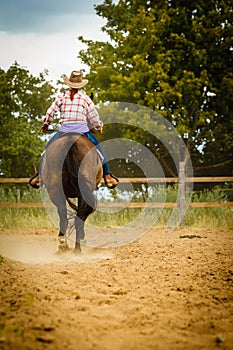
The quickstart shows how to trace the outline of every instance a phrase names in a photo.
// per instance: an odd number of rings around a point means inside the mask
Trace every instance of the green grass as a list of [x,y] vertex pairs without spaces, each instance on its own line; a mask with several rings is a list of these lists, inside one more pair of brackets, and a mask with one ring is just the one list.
[[[186,213],[185,218],[185,226],[194,226],[214,228],[215,227],[224,227],[229,229],[233,229],[233,209],[229,207],[224,207],[220,208],[189,208]],[[87,222],[92,225],[101,226],[120,226],[128,224],[137,217],[142,209],[125,209],[121,212],[112,214],[100,213],[94,213],[89,217]],[[144,216],[142,221],[142,225],[147,222],[147,217],[155,216],[157,222],[152,226],[167,226],[169,218],[172,212],[172,209],[163,209],[162,213],[159,209],[144,209]],[[136,225],[140,227],[140,223]]]
[[52,225],[50,220],[45,210],[40,208],[36,209],[27,209],[21,208],[23,209],[4,208],[0,208],[0,228],[5,228],[10,229],[26,227],[51,227]]
[[[171,209],[126,209],[116,211],[108,210],[104,212],[98,211],[88,217],[87,224],[98,226],[121,226],[132,223],[141,214],[140,219],[135,222],[136,227],[152,225],[155,226],[167,226],[172,212],[175,213],[175,217],[179,217],[178,208],[174,211]],[[53,226],[47,212],[42,208],[17,209],[13,208],[0,208],[0,228],[4,228],[8,229],[24,227],[49,227]],[[186,213],[185,218],[185,226],[192,226],[207,227],[210,228],[221,227],[233,229],[233,207],[217,207],[215,208],[189,208]],[[222,191],[220,187],[217,187],[212,190],[207,190],[200,192],[192,193],[192,202],[222,202],[229,201],[226,196],[226,192]],[[13,187],[0,188],[0,202],[17,202],[17,189]],[[31,190],[21,190],[21,202],[41,202],[39,191]],[[150,194],[146,201],[150,202],[162,202],[164,199],[164,187],[158,185]],[[169,186],[166,190],[166,202],[175,202],[177,198],[177,186]],[[143,195],[137,192],[133,194],[131,201],[136,202],[141,202]],[[118,200],[124,201],[124,196],[118,194]],[[117,197],[116,193],[113,195]]]
[[233,211],[232,207],[224,207],[220,208],[197,208],[193,209],[193,208],[188,209],[185,219],[185,225],[188,226],[193,226],[213,228],[219,227],[223,227],[229,229],[233,229]]
[[[41,209],[10,209],[0,208],[0,228],[10,229],[28,227],[38,227],[42,228],[51,227],[52,224],[45,210]],[[189,208],[186,213],[185,220],[185,226],[194,226],[214,228],[215,227],[224,227],[229,229],[233,229],[233,209],[230,207],[224,207],[220,208]],[[128,224],[138,217],[138,216],[142,209],[125,209],[114,214],[108,213],[96,212],[88,217],[87,224],[98,226],[120,226]],[[147,222],[147,217],[156,217],[158,218],[156,222],[153,226],[167,226],[167,223],[172,211],[171,209],[164,209],[162,212],[157,209],[145,209],[143,215],[142,225]],[[141,223],[137,223],[137,228]]]

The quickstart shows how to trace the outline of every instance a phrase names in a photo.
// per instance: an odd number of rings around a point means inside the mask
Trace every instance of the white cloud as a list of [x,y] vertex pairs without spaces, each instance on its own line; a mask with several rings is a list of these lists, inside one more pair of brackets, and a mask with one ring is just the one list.
[[107,36],[100,30],[104,23],[104,21],[96,15],[81,15],[76,22],[72,16],[68,16],[56,17],[64,31],[60,31],[57,33],[33,33],[17,34],[0,32],[0,42],[1,48],[0,67],[5,70],[9,68],[15,61],[21,66],[28,68],[33,75],[37,75],[45,69],[49,69],[49,78],[56,82],[64,72],[69,75],[73,69],[85,68],[84,66],[77,58],[79,51],[84,48],[83,44],[76,38],[81,35],[86,39],[95,40],[107,40]]

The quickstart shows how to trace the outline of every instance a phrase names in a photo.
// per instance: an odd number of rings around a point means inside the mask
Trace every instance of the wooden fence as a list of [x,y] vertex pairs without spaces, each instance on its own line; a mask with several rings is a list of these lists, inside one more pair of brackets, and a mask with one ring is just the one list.
[[[179,184],[178,199],[176,203],[168,203],[142,202],[126,203],[122,202],[106,203],[99,203],[98,207],[130,208],[179,208],[180,224],[182,226],[184,226],[184,221],[185,213],[188,207],[194,208],[233,207],[233,202],[204,202],[186,203],[185,196],[185,191],[186,183],[224,183],[233,182],[233,177],[185,177],[185,170],[184,163],[181,162],[179,165],[179,177],[155,178],[120,178],[120,183],[130,183],[134,184],[139,183],[145,183],[149,184],[156,183],[164,184],[169,183],[175,183]],[[18,198],[17,203],[0,203],[0,208],[42,208],[45,206],[44,203],[20,203],[20,196],[18,192]],[[28,183],[29,178],[0,178],[0,184],[7,184],[11,183],[16,184]],[[47,203],[46,206],[52,206],[52,204]]]
[[[139,183],[146,183],[151,184],[158,183],[162,184],[169,183],[179,183],[179,198],[178,203],[170,203],[150,202],[142,203],[144,202],[126,203],[122,202],[106,203],[100,203],[99,207],[116,207],[139,208],[173,208],[177,207],[181,210],[181,217],[186,209],[185,196],[185,183],[216,183],[233,182],[233,177],[183,177],[182,166],[178,177],[156,178],[120,178],[120,183],[130,183],[134,184]],[[233,202],[196,202],[194,203],[189,203],[188,206],[193,208],[216,207],[233,207]],[[0,203],[0,208],[43,208],[45,204],[41,203],[20,203],[18,200],[18,203]],[[29,182],[29,178],[0,178],[0,184],[25,184]],[[48,202],[45,206],[51,206]]]
[[[152,177],[154,178],[120,178],[120,183],[178,183],[179,181],[179,177],[168,177],[164,178],[158,177],[159,178]],[[233,177],[229,177],[229,176],[225,177],[221,176],[223,177],[186,177],[184,178],[186,183],[214,183],[233,182]],[[0,176],[0,184],[11,184],[9,183],[18,184],[26,184],[29,182],[29,178],[1,178]]]

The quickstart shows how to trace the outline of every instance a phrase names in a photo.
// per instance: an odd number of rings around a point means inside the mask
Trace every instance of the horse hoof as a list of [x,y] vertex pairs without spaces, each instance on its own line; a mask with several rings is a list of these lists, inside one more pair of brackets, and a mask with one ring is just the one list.
[[58,253],[63,253],[68,251],[69,249],[68,245],[66,244],[62,245],[64,244],[60,244],[58,247]]
[[74,254],[76,255],[80,255],[81,253],[81,247],[75,247],[74,250]]

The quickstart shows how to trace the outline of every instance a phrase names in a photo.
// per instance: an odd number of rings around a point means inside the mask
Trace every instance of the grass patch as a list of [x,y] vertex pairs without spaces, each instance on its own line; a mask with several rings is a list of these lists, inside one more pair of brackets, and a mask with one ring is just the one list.
[[[172,212],[179,219],[179,211],[171,209],[162,209],[156,208],[152,209],[148,208],[144,209],[136,208],[123,208],[125,209],[115,211],[111,209],[107,209],[104,211],[97,211],[88,217],[87,224],[98,226],[121,226],[131,224],[135,221],[135,226],[140,227],[148,226],[148,221],[150,226],[167,226]],[[0,208],[0,228],[13,229],[11,228],[34,227],[44,228],[53,226],[50,220],[49,216],[44,208],[30,208],[26,209],[22,208],[18,209],[14,208]],[[195,226],[212,228],[219,227],[224,227],[229,229],[233,228],[233,207],[218,207],[214,208],[189,208],[186,213],[185,218],[185,226]],[[178,186],[172,186],[164,187],[159,185],[152,190],[148,190],[147,194],[138,192],[131,193],[131,202],[142,202],[146,198],[147,202],[164,202],[177,202]],[[219,186],[211,190],[206,190],[199,192],[193,192],[191,198],[191,202],[225,202],[230,200],[227,197],[226,192],[222,191]],[[12,187],[0,189],[0,201],[5,202],[17,202],[17,190]],[[22,202],[42,202],[38,192],[34,190],[32,191],[21,190],[21,194]],[[108,197],[109,203],[114,200],[119,201],[126,202],[127,194],[114,191],[114,198]]]
[[46,212],[43,208],[24,209],[24,208],[20,209],[10,208],[0,208],[0,228],[12,229],[16,228],[29,227],[51,227],[52,225],[50,220]]

